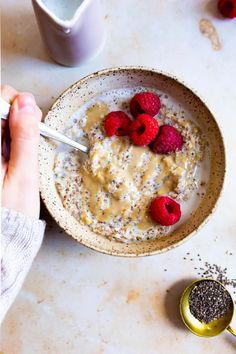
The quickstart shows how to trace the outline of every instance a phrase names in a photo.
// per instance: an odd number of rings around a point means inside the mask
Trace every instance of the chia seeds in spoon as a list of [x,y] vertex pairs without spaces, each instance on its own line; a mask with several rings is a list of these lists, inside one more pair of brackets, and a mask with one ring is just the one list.
[[196,285],[192,290],[189,297],[189,305],[190,311],[194,317],[198,319],[200,322],[207,323],[225,316],[229,310],[233,307],[232,299],[226,289],[220,284],[216,282],[210,280],[206,280]]

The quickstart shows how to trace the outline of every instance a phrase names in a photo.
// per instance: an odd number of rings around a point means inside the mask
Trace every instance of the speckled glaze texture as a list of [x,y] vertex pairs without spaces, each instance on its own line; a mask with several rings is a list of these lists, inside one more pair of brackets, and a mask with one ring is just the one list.
[[189,239],[208,219],[214,210],[222,190],[225,173],[225,150],[222,136],[216,121],[204,102],[199,97],[176,78],[155,70],[142,67],[117,67],[96,72],[78,81],[69,88],[58,98],[49,111],[45,119],[46,124],[59,131],[63,131],[64,125],[69,118],[79,107],[92,98],[100,95],[106,91],[114,89],[137,86],[150,87],[160,89],[175,98],[182,106],[190,111],[205,134],[209,143],[210,155],[210,175],[205,196],[197,209],[186,222],[182,224],[171,234],[153,241],[125,244],[110,240],[94,233],[86,226],[82,225],[63,207],[55,186],[53,172],[56,145],[51,141],[42,138],[40,146],[40,188],[42,198],[52,216],[65,231],[79,242],[95,250],[105,253],[118,256],[144,256],[156,254],[167,251]]

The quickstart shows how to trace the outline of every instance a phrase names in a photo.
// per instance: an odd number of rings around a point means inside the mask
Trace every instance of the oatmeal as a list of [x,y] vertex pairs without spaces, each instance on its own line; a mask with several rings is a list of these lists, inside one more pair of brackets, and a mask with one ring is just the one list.
[[67,130],[66,134],[83,142],[88,141],[91,148],[88,157],[84,157],[76,150],[60,152],[56,155],[55,169],[56,186],[65,208],[83,224],[87,225],[95,232],[123,242],[152,239],[166,235],[170,231],[170,227],[159,225],[150,218],[148,210],[151,200],[156,196],[166,195],[180,202],[186,201],[197,187],[199,181],[195,178],[198,165],[203,158],[204,146],[202,134],[194,122],[185,117],[179,116],[165,106],[162,107],[157,117],[159,125],[168,124],[173,126],[181,132],[185,142],[183,149],[175,153],[164,155],[153,153],[149,148],[132,145],[128,137],[106,137],[103,130],[103,120],[105,116],[115,106],[124,109],[126,100],[121,97],[111,105],[106,98],[102,98],[84,109],[77,118],[73,118],[73,125]]

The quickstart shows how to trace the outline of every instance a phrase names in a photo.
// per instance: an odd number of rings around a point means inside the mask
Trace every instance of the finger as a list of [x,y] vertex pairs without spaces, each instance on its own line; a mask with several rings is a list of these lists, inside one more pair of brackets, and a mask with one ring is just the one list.
[[[41,121],[42,117],[42,112],[40,108],[36,105],[36,114],[38,121]],[[29,92],[21,92],[20,95],[23,96],[21,95],[26,95],[32,97],[32,98],[34,101],[35,103],[35,99],[33,95],[34,94],[32,94]],[[14,97],[17,98],[17,95]],[[19,94],[18,95],[19,97]]]
[[34,99],[32,95],[25,94],[21,94],[17,96],[12,105],[9,118],[9,124],[11,139],[11,146],[10,159],[8,169],[8,175],[28,178],[29,174],[31,175],[32,179],[38,179],[38,155],[39,133],[38,121],[40,120],[40,114],[38,110]]
[[7,102],[12,103],[12,102],[19,92],[10,86],[8,85],[2,85],[1,88],[1,95]]

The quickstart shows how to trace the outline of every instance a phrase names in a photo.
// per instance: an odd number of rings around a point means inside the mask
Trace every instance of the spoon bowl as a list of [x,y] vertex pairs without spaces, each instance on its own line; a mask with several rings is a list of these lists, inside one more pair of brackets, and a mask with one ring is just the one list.
[[[205,337],[212,337],[220,334],[226,329],[232,334],[236,337],[236,332],[231,328],[230,324],[232,320],[234,313],[234,303],[231,295],[228,291],[223,284],[213,279],[206,278],[199,280],[195,281],[188,286],[184,291],[181,298],[180,303],[180,313],[183,321],[187,328],[193,333],[198,336]],[[199,321],[198,319],[194,317],[190,310],[189,302],[189,298],[192,290],[200,283],[206,281],[215,282],[219,284],[226,290],[230,297],[232,301],[232,305],[231,307],[224,316],[212,321],[208,323],[204,323]]]

